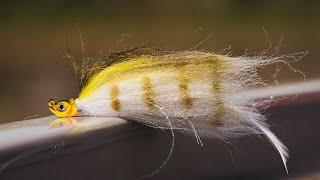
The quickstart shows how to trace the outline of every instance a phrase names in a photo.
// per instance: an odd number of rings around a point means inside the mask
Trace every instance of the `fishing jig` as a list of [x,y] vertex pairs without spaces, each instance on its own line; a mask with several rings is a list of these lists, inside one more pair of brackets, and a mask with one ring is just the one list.
[[196,51],[183,51],[157,55],[141,55],[133,57],[114,63],[92,76],[81,92],[78,98],[56,102],[51,99],[48,104],[50,111],[58,117],[87,116],[106,116],[119,117],[136,121],[155,127],[178,130],[201,137],[215,137],[223,139],[250,134],[264,134],[277,150],[287,171],[286,162],[289,156],[287,147],[270,131],[264,115],[259,112],[252,100],[234,95],[236,93],[263,83],[257,71],[259,67],[279,62],[286,62],[287,56],[281,57],[266,57],[262,56],[250,57],[243,56],[233,57],[211,53]]

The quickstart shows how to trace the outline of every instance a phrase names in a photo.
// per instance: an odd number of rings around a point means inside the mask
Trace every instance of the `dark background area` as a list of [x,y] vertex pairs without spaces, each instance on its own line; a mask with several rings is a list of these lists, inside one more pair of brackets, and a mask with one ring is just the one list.
[[[75,77],[70,63],[64,58],[66,49],[66,41],[70,44],[71,52],[77,59],[81,58],[81,41],[79,36],[79,29],[84,37],[86,57],[98,57],[105,53],[130,47],[140,46],[146,44],[153,44],[165,50],[185,50],[193,47],[212,33],[212,37],[196,49],[200,50],[226,53],[222,50],[232,45],[231,51],[233,55],[242,55],[246,52],[261,52],[270,45],[263,28],[267,30],[275,48],[282,36],[284,40],[280,50],[280,54],[309,51],[308,55],[294,66],[305,72],[307,79],[314,79],[320,77],[319,64],[320,51],[318,50],[320,43],[320,1],[266,1],[240,0],[236,1],[226,0],[203,1],[161,0],[150,1],[142,0],[133,1],[125,0],[103,1],[99,0],[91,1],[75,1],[47,0],[45,1],[2,1],[0,8],[0,20],[1,24],[0,33],[0,85],[0,122],[23,120],[26,116],[38,114],[44,115],[49,114],[47,107],[47,102],[49,98],[64,99],[71,97],[77,97],[79,90],[79,84]],[[287,67],[283,66],[279,79],[279,83],[298,81],[302,80],[300,75],[289,71]],[[269,84],[275,84],[270,77],[275,71],[273,67],[262,71],[262,73]]]
[[[206,38],[212,36],[195,49],[220,53],[232,52],[234,56],[242,56],[245,52],[260,53],[270,46],[266,31],[272,43],[271,55],[282,39],[278,55],[308,51],[308,55],[292,65],[305,73],[307,80],[320,78],[320,50],[320,1],[274,0],[204,0],[200,1],[194,0],[187,1],[177,0],[148,0],[80,1],[46,0],[44,1],[0,1],[0,123],[21,120],[28,116],[37,114],[44,115],[50,114],[46,104],[49,98],[62,99],[77,97],[80,88],[70,62],[65,58],[66,44],[70,44],[71,54],[80,60],[82,56],[80,31],[84,39],[85,57],[99,57],[106,53],[144,45],[154,45],[165,50],[188,50]],[[195,143],[193,138],[178,133],[174,153],[168,164],[155,179],[163,179],[171,177],[190,179],[200,178],[204,179],[215,178],[269,179],[281,177],[287,179],[294,177],[301,178],[303,174],[315,173],[314,179],[318,178],[319,158],[318,132],[319,122],[319,92],[307,97],[303,95],[293,97],[288,104],[270,107],[266,112],[273,131],[289,148],[291,157],[288,163],[290,175],[286,176],[278,155],[267,141],[253,136],[231,140],[229,145],[214,139],[204,139],[205,146],[201,147]],[[144,128],[132,133],[133,127],[128,127],[131,137],[110,143],[104,141],[123,135],[125,131],[117,131],[114,135],[107,137],[98,135],[92,137],[93,142],[104,142],[100,147],[80,153],[75,153],[67,147],[60,149],[66,152],[66,156],[49,157],[47,152],[43,152],[44,161],[36,161],[33,156],[28,157],[36,163],[10,168],[1,175],[5,179],[23,178],[40,179],[46,177],[53,179],[62,178],[94,179],[106,177],[124,179],[130,177],[137,177],[153,170],[166,157],[170,143],[170,136],[163,136],[163,132],[152,129]],[[281,65],[281,71],[278,80],[280,84],[303,81],[300,74],[292,72],[287,66]],[[273,78],[275,65],[261,70],[261,74],[269,85],[276,85]],[[84,142],[84,147],[91,147]],[[104,132],[111,132],[109,128]]]

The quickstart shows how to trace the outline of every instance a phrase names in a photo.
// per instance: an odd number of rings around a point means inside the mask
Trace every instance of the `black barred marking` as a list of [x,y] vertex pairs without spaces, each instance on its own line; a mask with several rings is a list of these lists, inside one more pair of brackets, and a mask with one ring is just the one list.
[[109,97],[110,101],[110,102],[112,109],[118,112],[121,110],[121,104],[119,98],[118,99],[120,92],[118,86],[114,85],[112,85],[110,89],[110,94],[109,92],[110,98]]
[[193,103],[193,99],[190,97],[189,92],[189,88],[188,83],[191,81],[186,77],[184,76],[183,72],[180,72],[179,80],[179,84],[178,87],[181,99],[181,102],[182,106],[186,108],[186,109],[190,109],[192,107]]
[[146,76],[143,76],[142,79],[142,88],[143,94],[142,99],[143,97],[143,101],[149,108],[150,109],[154,109],[156,104],[154,99],[155,93],[154,94],[152,83],[150,77]]
[[213,121],[212,124],[215,125],[221,125],[221,119],[225,112],[225,105],[221,96],[221,91],[222,93],[223,88],[221,80],[221,72],[217,70],[220,68],[218,66],[216,70],[215,68],[213,71],[213,76],[212,89],[214,105],[215,113],[213,117]]

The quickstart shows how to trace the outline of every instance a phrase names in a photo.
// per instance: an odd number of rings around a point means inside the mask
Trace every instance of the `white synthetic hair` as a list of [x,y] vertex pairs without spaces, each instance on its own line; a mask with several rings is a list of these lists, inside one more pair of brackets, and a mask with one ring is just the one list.
[[[305,53],[297,53],[279,56],[266,56],[262,55],[233,57],[211,53],[195,51],[184,51],[175,53],[159,56],[160,61],[153,64],[157,67],[163,67],[159,70],[151,71],[147,68],[143,74],[148,76],[152,81],[153,89],[156,95],[152,102],[157,111],[146,108],[146,102],[142,102],[143,92],[141,89],[141,77],[137,76],[117,82],[117,84],[120,90],[119,101],[123,103],[121,112],[114,112],[106,100],[110,91],[110,86],[106,84],[97,89],[89,98],[76,100],[77,105],[84,115],[99,116],[117,116],[127,119],[143,123],[154,128],[171,129],[179,130],[185,133],[195,135],[199,144],[201,142],[200,137],[215,137],[224,140],[229,138],[252,134],[264,134],[277,150],[280,155],[286,170],[288,173],[286,162],[289,157],[288,149],[270,130],[265,117],[257,107],[258,102],[247,97],[241,97],[239,92],[248,90],[257,86],[265,84],[258,72],[259,69],[271,64],[280,63],[284,63],[292,70],[296,72],[300,72],[292,67],[290,63],[303,57]],[[177,73],[181,73],[186,77],[197,75],[197,80],[189,83],[188,87],[190,98],[196,99],[191,109],[186,108],[182,108],[178,101],[182,99],[177,84],[177,78],[175,77]],[[187,70],[177,72],[172,66],[179,64],[184,64]],[[218,97],[214,95],[211,89],[214,82],[219,82],[216,86],[217,91]],[[152,59],[154,57],[143,57]],[[202,63],[203,67],[197,64]],[[215,103],[220,100],[222,103]]]

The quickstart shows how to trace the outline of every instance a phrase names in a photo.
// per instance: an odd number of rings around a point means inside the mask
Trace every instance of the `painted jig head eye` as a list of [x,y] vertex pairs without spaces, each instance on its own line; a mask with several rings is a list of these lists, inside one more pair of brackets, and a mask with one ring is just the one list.
[[76,116],[77,114],[77,109],[76,104],[73,98],[69,99],[71,100],[63,100],[56,103],[54,100],[49,100],[48,104],[49,108],[50,111],[58,117],[69,117]]
[[68,103],[64,102],[59,102],[57,106],[57,109],[61,112],[62,112],[66,111],[67,107],[66,109],[67,106],[69,110],[70,106]]

